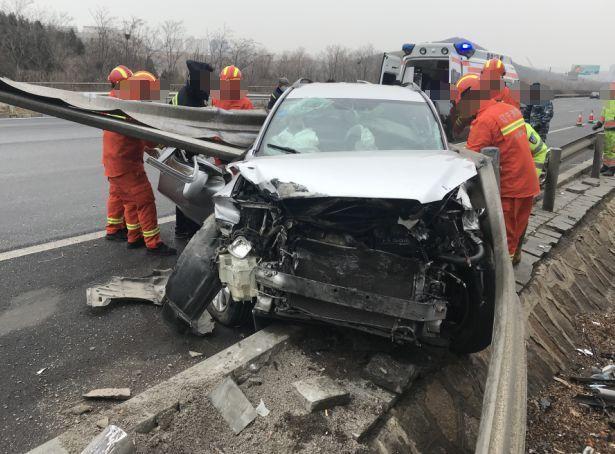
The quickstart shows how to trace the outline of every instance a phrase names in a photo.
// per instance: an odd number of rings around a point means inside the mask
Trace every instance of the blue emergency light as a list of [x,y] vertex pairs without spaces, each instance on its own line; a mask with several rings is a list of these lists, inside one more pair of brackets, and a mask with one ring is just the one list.
[[412,44],[406,43],[402,45],[402,51],[403,51],[405,55],[410,55],[412,52],[415,46],[415,44]]
[[475,53],[475,49],[472,43],[471,43],[467,41],[462,41],[455,43],[454,46],[457,52],[461,55],[465,56],[469,58]]

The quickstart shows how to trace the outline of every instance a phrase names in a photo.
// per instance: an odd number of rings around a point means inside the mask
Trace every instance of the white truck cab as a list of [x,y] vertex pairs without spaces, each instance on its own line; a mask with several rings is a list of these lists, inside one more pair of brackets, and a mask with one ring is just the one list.
[[402,51],[385,53],[382,60],[380,83],[386,85],[414,83],[434,102],[449,136],[449,140],[460,139],[452,137],[451,118],[450,85],[456,83],[461,76],[468,74],[480,74],[486,61],[495,58],[499,59],[505,64],[506,72],[504,78],[505,84],[511,87],[519,83],[519,77],[510,57],[481,49],[476,49],[474,45],[467,41],[459,41],[454,43],[446,42],[436,43],[403,44]]

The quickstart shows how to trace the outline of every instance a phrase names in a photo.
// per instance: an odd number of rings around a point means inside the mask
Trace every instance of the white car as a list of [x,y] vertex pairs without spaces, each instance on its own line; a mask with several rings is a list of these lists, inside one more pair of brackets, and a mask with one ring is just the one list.
[[495,285],[491,248],[483,240],[483,211],[473,207],[477,171],[474,162],[450,149],[435,108],[425,94],[411,87],[337,83],[296,83],[281,96],[267,118],[257,138],[243,160],[229,164],[223,174],[206,165],[200,169],[212,177],[212,190],[207,190],[207,174],[200,198],[194,196],[190,203],[215,208],[183,252],[168,283],[163,314],[166,320],[184,329],[194,329],[206,308],[218,321],[228,325],[238,325],[253,317],[257,322],[265,318],[289,319],[351,327],[401,342],[428,343],[447,346],[460,353],[483,350],[491,341]]

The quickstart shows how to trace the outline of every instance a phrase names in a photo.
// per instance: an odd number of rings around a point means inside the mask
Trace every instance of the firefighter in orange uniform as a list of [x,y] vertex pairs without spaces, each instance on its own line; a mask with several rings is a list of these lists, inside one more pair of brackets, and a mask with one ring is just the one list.
[[503,78],[506,74],[505,64],[499,59],[494,58],[487,61],[485,64],[481,73],[481,79],[489,81],[490,90],[492,91],[492,96],[505,103],[512,105],[518,109],[520,108],[520,99],[511,92],[510,88],[504,84]]
[[220,73],[220,94],[219,98],[212,98],[212,106],[227,110],[249,110],[254,108],[252,102],[245,96],[241,96],[241,92],[240,85],[242,77],[241,71],[233,65],[231,65],[224,68]]
[[498,147],[500,151],[500,193],[505,223],[509,254],[512,260],[520,244],[520,240],[527,226],[534,198],[540,192],[539,183],[527,137],[524,119],[520,111],[516,107],[491,97],[489,84],[473,78],[467,78],[458,82],[457,95],[459,107],[464,117],[476,116],[472,122],[466,147],[479,153],[482,148],[491,146]]
[[[176,250],[161,242],[154,195],[143,165],[143,154],[146,147],[155,146],[149,142],[109,131],[103,131],[103,155],[102,160],[109,183],[109,196],[107,206],[107,239],[118,241],[127,240],[129,250],[146,246],[148,254],[163,256],[176,254]],[[152,83],[156,80],[152,74],[143,72],[133,75],[124,67],[115,67],[108,78],[113,88],[108,96],[119,97],[118,86],[123,80],[121,91],[128,91],[138,86],[143,86],[143,80]]]

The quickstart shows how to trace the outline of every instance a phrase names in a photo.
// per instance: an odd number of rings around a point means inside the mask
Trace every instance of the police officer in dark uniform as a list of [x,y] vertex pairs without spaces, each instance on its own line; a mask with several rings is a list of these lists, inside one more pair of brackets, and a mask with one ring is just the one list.
[[546,141],[548,132],[549,132],[550,122],[554,114],[553,104],[550,98],[541,88],[541,84],[537,82],[530,85],[529,95],[529,99],[525,106],[522,109],[522,111],[525,121],[530,124],[539,135],[543,141]]
[[[181,87],[175,96],[171,99],[171,104],[180,106],[197,107],[203,107],[207,106],[210,92],[210,74],[214,69],[207,63],[187,59],[186,63],[189,75],[185,85]],[[179,239],[189,239],[199,230],[201,226],[189,218],[176,206],[176,216],[175,237]],[[191,155],[184,151],[186,158],[191,160]]]

